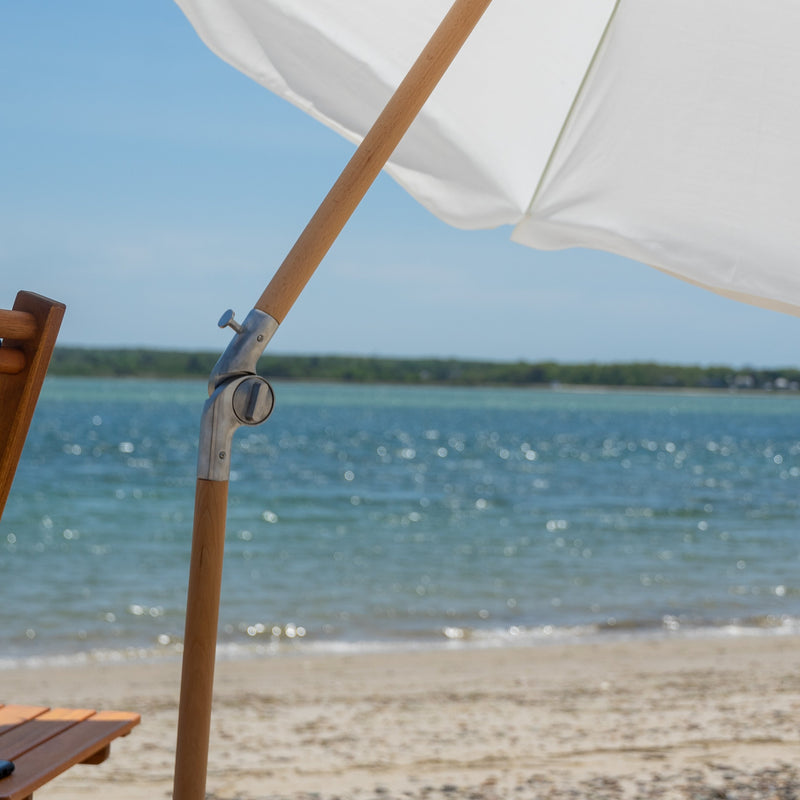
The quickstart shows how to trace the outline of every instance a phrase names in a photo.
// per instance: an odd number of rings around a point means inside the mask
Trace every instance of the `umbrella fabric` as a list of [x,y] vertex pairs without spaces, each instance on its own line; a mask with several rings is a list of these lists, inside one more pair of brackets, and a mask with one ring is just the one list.
[[[793,36],[800,27],[800,5],[790,0],[637,0],[495,0],[387,165],[387,171],[415,198],[444,221],[466,229],[513,225],[513,240],[540,249],[597,248],[629,257],[738,300],[800,315],[800,249],[795,238],[800,176],[800,88],[800,53]],[[443,0],[176,0],[206,44],[226,61],[352,141],[360,141],[451,4]]]

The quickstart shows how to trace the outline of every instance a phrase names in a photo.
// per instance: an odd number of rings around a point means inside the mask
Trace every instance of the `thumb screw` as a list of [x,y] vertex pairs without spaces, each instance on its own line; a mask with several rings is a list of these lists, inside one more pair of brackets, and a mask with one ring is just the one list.
[[234,319],[235,314],[232,309],[227,309],[220,318],[217,326],[221,328],[230,327],[238,334],[242,333],[243,329],[241,325]]

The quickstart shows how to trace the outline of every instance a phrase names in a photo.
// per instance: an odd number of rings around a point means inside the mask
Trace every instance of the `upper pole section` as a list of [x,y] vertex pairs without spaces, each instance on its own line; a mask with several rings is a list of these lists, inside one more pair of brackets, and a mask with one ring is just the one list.
[[295,243],[254,307],[281,323],[310,278],[400,141],[492,0],[455,0],[453,5],[412,67]]

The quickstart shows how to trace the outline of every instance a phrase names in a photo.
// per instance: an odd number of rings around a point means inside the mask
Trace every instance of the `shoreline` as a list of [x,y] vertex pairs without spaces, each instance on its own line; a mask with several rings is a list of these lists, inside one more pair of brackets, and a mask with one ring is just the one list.
[[[714,798],[728,787],[739,798],[772,798],[798,779],[793,766],[800,742],[796,721],[800,703],[799,639],[794,636],[655,639],[486,648],[347,654],[299,653],[218,662],[208,789],[217,800],[252,800],[354,798],[517,798],[528,800],[567,798]],[[87,793],[119,800],[166,797],[170,793],[180,667],[179,661],[4,669],[2,701],[138,711],[143,725],[113,747],[110,759],[101,766],[75,768],[46,787],[51,800],[76,800]]]
[[[326,640],[305,639],[289,640],[217,641],[217,663],[270,659],[309,657],[379,655],[436,652],[458,652],[468,654],[475,651],[506,649],[510,650],[581,646],[692,640],[723,641],[742,639],[796,638],[800,645],[800,617],[784,616],[764,619],[761,624],[739,621],[716,626],[710,625],[610,626],[578,625],[561,628],[555,626],[533,629],[475,630],[464,636],[449,636],[443,633],[441,637],[421,639],[345,639]],[[21,669],[46,669],[168,663],[182,660],[182,642],[172,642],[168,645],[132,644],[111,648],[96,648],[81,650],[40,652],[29,655],[0,655],[0,677],[6,672]]]
[[[688,396],[779,397],[800,397],[800,388],[778,388],[723,386],[670,386],[659,384],[636,384],[568,383],[557,381],[537,383],[508,383],[500,382],[470,383],[423,381],[418,382],[383,380],[346,380],[339,378],[266,376],[274,386],[320,386],[365,387],[452,389],[487,390],[502,389],[568,394],[623,393]],[[173,376],[157,374],[70,374],[55,372],[47,376],[47,380],[64,381],[106,380],[124,382],[148,382],[191,383],[205,386],[208,378],[201,374],[180,374]]]

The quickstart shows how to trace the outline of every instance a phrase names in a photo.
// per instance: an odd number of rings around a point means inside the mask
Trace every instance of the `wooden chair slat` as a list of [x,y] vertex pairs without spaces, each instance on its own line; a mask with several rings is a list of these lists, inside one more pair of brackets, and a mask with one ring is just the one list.
[[0,309],[0,339],[4,339],[8,338],[22,340],[33,338],[36,334],[38,325],[37,320],[35,315],[26,311]]
[[0,373],[9,374],[17,374],[23,371],[26,364],[26,360],[24,352],[18,347],[0,346]]

